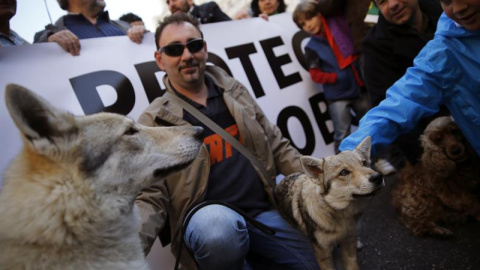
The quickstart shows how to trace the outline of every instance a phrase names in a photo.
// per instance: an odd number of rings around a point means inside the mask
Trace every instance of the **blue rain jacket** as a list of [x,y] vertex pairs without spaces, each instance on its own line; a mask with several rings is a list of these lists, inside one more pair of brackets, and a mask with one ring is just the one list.
[[480,30],[470,31],[459,26],[443,13],[440,17],[434,39],[427,43],[415,59],[414,66],[408,69],[405,75],[387,90],[386,97],[377,107],[371,109],[361,120],[358,130],[343,140],[339,150],[351,150],[367,136],[372,136],[372,154],[374,155],[382,148],[393,142],[400,134],[412,130],[421,118],[431,116],[437,112],[442,104],[446,106],[476,152],[480,157]]

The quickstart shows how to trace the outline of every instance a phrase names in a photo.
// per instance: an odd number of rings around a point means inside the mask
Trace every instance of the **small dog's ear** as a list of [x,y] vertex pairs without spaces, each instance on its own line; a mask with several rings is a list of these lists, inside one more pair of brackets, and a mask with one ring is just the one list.
[[324,159],[318,159],[308,156],[302,156],[300,159],[302,166],[304,171],[308,176],[316,178],[320,175],[324,173],[323,169]]
[[9,84],[6,88],[5,95],[6,104],[12,118],[19,129],[28,140],[48,139],[49,140],[56,136],[61,136],[66,130],[71,131],[74,126],[74,119],[71,114],[63,112],[53,106],[45,100],[29,90],[21,86],[13,84]]
[[359,151],[366,159],[370,159],[371,149],[371,138],[372,137],[368,136],[354,149]]

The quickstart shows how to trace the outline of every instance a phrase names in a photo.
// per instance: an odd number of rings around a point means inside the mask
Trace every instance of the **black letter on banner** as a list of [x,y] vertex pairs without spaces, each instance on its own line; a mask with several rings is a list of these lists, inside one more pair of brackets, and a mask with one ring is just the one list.
[[146,94],[147,98],[150,104],[155,98],[162,96],[165,92],[165,89],[162,89],[160,84],[155,74],[157,72],[161,71],[155,61],[149,61],[151,62],[146,62],[134,65],[140,78]]
[[303,31],[299,31],[293,36],[292,41],[292,47],[296,57],[298,61],[304,69],[308,71],[309,69],[306,62],[304,53],[301,46],[302,43],[305,38],[309,38],[309,34]]
[[281,89],[302,81],[301,75],[297,72],[287,76],[285,76],[282,70],[281,66],[292,62],[288,54],[286,54],[276,57],[273,51],[273,48],[278,46],[285,45],[280,37],[275,37],[266,40],[260,41],[262,47],[270,66],[280,88]]
[[[283,109],[280,113],[277,119],[277,125],[280,129],[285,137],[290,140],[293,146],[299,150],[302,155],[311,155],[315,148],[315,137],[314,133],[313,128],[306,113],[300,108],[295,106],[291,106]],[[292,141],[288,127],[288,121],[290,117],[295,117],[299,120],[303,127],[305,133],[306,139],[306,143],[305,147],[301,149],[295,145],[294,141]]]
[[246,73],[248,79],[256,98],[261,97],[265,95],[264,91],[256,74],[253,66],[250,60],[249,55],[257,52],[253,43],[246,44],[228,48],[224,48],[229,59],[239,58],[242,65]]
[[210,52],[208,54],[208,62],[220,67],[226,71],[229,75],[233,77],[233,76],[228,66],[223,60],[223,59],[218,56],[217,55]]
[[327,108],[327,102],[326,104],[325,98],[323,93],[319,93],[309,98],[309,102],[311,107],[318,126],[319,128],[326,145],[327,145],[333,142],[333,132],[329,132],[329,131],[326,125],[326,121],[332,118],[330,116],[328,110],[328,108],[325,112],[321,112],[319,104],[324,102],[325,106],[323,107]]
[[[98,71],[75,77],[70,79],[71,84],[82,108],[86,115],[103,111],[117,113],[126,115],[133,109],[135,102],[135,94],[134,89],[130,81],[121,73],[114,71]],[[117,91],[117,100],[112,106],[105,107],[96,89],[97,86],[110,85]]]

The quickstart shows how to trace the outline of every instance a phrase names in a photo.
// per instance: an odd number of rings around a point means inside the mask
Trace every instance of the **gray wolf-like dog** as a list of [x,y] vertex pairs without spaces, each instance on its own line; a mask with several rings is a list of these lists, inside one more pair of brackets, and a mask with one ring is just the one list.
[[357,220],[361,212],[361,198],[375,194],[384,186],[383,176],[370,168],[370,160],[371,140],[368,136],[352,151],[346,151],[322,159],[306,156],[300,157],[304,172],[288,175],[275,189],[275,198],[281,214],[293,225],[301,230],[311,240],[319,266],[323,270],[335,269],[332,253],[335,247],[339,244],[345,270],[359,269],[357,258],[357,235],[356,228]]
[[202,143],[202,128],[196,127],[148,128],[135,123],[132,119],[114,113],[102,113],[86,116],[75,116],[57,109],[31,91],[16,85],[8,85],[5,94],[6,103],[11,116],[22,136],[23,148],[17,157],[11,162],[4,175],[4,183],[0,196],[0,270],[30,269],[53,270],[91,270],[148,269],[138,234],[140,220],[134,205],[135,197],[141,189],[156,179],[188,165],[197,155]]

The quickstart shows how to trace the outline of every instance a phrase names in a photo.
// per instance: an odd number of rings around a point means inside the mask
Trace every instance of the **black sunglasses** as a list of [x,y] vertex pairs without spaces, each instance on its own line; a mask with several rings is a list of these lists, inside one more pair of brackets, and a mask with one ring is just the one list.
[[182,55],[186,46],[190,53],[194,53],[198,52],[202,49],[204,48],[204,40],[202,39],[195,39],[193,40],[189,41],[185,44],[177,43],[167,45],[163,47],[158,50],[159,52],[163,52],[167,55],[173,57],[177,57]]

